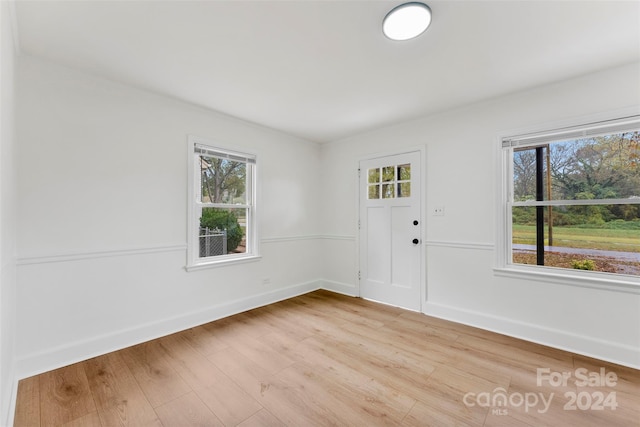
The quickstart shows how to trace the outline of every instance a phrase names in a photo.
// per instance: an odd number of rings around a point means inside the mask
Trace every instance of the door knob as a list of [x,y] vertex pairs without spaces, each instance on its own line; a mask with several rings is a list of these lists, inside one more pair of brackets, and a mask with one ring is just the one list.
[[416,239],[413,239],[412,243],[416,245],[419,243],[419,239],[415,238]]

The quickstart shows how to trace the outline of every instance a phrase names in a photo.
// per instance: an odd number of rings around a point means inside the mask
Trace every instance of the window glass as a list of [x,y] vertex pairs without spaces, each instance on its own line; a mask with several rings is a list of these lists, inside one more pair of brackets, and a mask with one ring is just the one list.
[[[200,257],[204,257],[231,254],[246,253],[247,208],[203,208],[200,220],[199,239]],[[215,250],[209,249],[213,247]]]
[[368,182],[371,183],[376,183],[380,182],[380,169],[378,168],[368,169]]
[[191,141],[194,153],[193,172],[193,184],[190,223],[189,266],[195,266],[235,260],[245,257],[256,255],[254,202],[255,198],[255,156],[219,149]]
[[385,199],[395,198],[395,193],[394,189],[395,185],[393,184],[383,184],[382,187],[382,197]]
[[368,188],[368,199],[380,199],[380,186],[378,185],[369,185]]
[[393,166],[382,167],[382,180],[385,182],[393,181],[395,178],[395,167]]
[[[411,197],[411,164],[404,164],[402,165],[392,165],[379,168],[372,168],[367,171],[367,179],[369,184],[368,189],[368,199],[388,199],[406,197]],[[382,181],[383,185],[371,185]]]
[[553,142],[542,146],[515,149],[513,156],[513,170],[514,200],[536,200],[536,149],[542,149],[542,158],[543,200],[619,199],[640,196],[638,189],[640,182],[639,174],[640,150],[638,146],[638,132],[627,132],[592,138]]
[[411,178],[411,165],[409,164],[405,164],[403,165],[398,165],[398,180],[410,180]]
[[200,160],[201,176],[200,182],[201,190],[201,202],[206,203],[245,204],[247,191],[246,184],[246,163],[217,158],[209,156],[199,156]]
[[570,140],[551,141],[545,144],[512,149],[511,205],[510,210],[512,252],[510,256],[512,263],[633,275],[640,275],[640,131],[635,130]]
[[404,182],[402,183],[398,183],[398,197],[410,197],[411,195],[411,183],[409,182]]

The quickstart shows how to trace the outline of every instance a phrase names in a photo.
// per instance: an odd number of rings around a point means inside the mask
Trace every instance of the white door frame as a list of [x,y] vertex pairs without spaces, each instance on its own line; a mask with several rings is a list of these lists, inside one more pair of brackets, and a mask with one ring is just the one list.
[[427,182],[426,177],[426,146],[414,146],[396,151],[389,151],[374,153],[361,157],[356,160],[355,174],[356,192],[357,196],[355,201],[357,214],[355,227],[356,231],[355,251],[356,263],[355,275],[356,291],[356,296],[361,297],[360,274],[361,267],[360,252],[360,231],[361,206],[360,201],[362,189],[360,183],[360,165],[362,161],[372,160],[378,158],[398,155],[416,152],[420,152],[421,166],[421,183],[422,193],[420,196],[420,220],[422,225],[420,233],[420,244],[422,248],[422,256],[420,260],[420,312],[424,312],[425,305],[428,297],[427,286],[426,263],[427,252],[426,237],[427,224],[426,220],[427,216],[426,207]]

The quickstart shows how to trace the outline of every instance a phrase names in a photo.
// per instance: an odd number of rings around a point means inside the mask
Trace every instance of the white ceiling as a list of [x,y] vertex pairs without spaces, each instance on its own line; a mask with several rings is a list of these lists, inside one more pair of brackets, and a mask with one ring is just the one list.
[[392,42],[381,34],[381,24],[386,12],[403,1],[308,1],[185,1],[95,1],[17,0],[15,6],[20,53],[42,57],[117,81],[165,94],[317,142],[333,141],[376,128],[512,92],[640,60],[640,1],[490,1],[424,0],[433,10],[432,26],[418,38],[407,42]]

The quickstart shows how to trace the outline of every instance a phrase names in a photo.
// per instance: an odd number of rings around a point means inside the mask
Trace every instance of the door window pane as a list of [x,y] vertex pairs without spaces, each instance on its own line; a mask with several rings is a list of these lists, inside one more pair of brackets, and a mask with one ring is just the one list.
[[368,188],[368,199],[379,199],[380,197],[380,186],[378,185],[369,185]]
[[402,183],[398,183],[398,187],[397,196],[398,198],[405,197],[410,197],[411,195],[411,183],[409,182],[406,182]]
[[398,180],[410,180],[411,178],[411,165],[409,164],[405,164],[403,165],[398,165]]
[[[388,199],[406,197],[411,197],[411,163],[406,164],[385,166],[386,167],[368,169],[367,174],[368,190],[368,199]],[[382,182],[382,185],[370,185]]]
[[380,169],[378,168],[368,169],[368,183],[376,183],[380,182]]
[[385,182],[393,181],[395,178],[395,167],[393,166],[382,167],[382,180]]
[[394,198],[395,196],[395,185],[393,184],[383,184],[382,193],[382,197],[385,199]]

